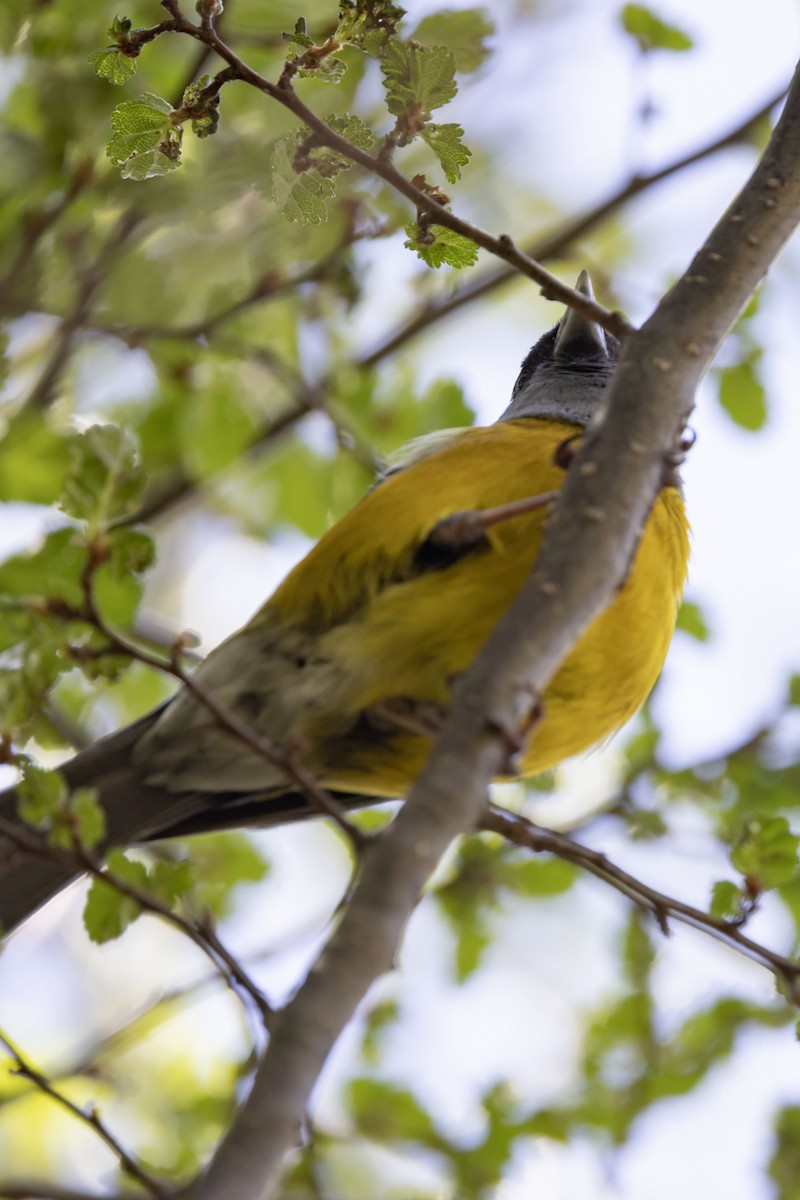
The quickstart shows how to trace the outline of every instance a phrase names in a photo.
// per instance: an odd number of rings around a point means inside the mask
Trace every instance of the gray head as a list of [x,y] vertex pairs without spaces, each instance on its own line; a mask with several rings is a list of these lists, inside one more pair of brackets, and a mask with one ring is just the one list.
[[[616,367],[620,346],[616,338],[604,331],[601,326],[570,308],[555,327],[543,336],[532,348],[524,360],[512,393],[512,400],[499,420],[534,417],[568,422],[586,426],[594,415]],[[575,289],[594,299],[589,273],[584,269],[578,279]]]

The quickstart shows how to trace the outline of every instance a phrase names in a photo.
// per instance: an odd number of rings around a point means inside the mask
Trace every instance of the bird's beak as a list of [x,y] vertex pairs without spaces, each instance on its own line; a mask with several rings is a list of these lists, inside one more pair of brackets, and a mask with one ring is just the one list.
[[[578,342],[594,344],[604,357],[608,357],[608,351],[604,332],[601,326],[573,308],[568,308],[560,322],[553,350],[555,358],[570,356],[574,344]],[[588,270],[582,270],[574,289],[594,301],[594,295]]]

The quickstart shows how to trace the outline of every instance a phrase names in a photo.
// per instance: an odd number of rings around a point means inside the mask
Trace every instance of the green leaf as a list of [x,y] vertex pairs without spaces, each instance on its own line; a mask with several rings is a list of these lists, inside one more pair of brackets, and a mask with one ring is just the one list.
[[69,795],[68,808],[74,822],[74,831],[81,845],[90,850],[95,848],[105,836],[106,828],[106,815],[98,800],[98,791],[94,788],[77,788]]
[[700,606],[695,602],[684,600],[679,609],[676,623],[676,627],[700,642],[707,642],[711,633]]
[[194,837],[188,842],[190,864],[194,881],[193,890],[201,906],[210,910],[216,919],[222,919],[232,911],[236,889],[241,885],[261,882],[269,873],[270,865],[251,838],[244,833],[237,832]]
[[154,897],[171,908],[178,900],[194,887],[194,869],[191,861],[187,859],[174,860],[160,859],[155,862],[148,875],[147,887]]
[[490,51],[485,40],[494,33],[494,24],[485,9],[476,9],[448,10],[430,14],[418,24],[412,35],[412,39],[426,46],[447,46],[454,54],[458,71],[465,73],[473,72],[484,62]]
[[658,49],[676,52],[683,52],[691,49],[694,44],[692,37],[678,27],[663,20],[647,6],[636,4],[626,4],[621,10],[619,20],[625,32],[634,37],[643,51],[647,52]]
[[800,707],[800,674],[794,674],[790,676],[788,687],[788,702],[791,707]]
[[396,35],[396,25],[405,14],[405,10],[389,0],[339,0],[339,23],[334,35],[335,41],[351,45],[374,57],[380,57],[389,39]]
[[198,106],[198,114],[191,119],[191,131],[200,139],[216,134],[219,127],[220,116],[219,111],[219,92],[211,99],[207,99],[201,103],[202,93],[211,82],[210,74],[204,74],[184,89],[182,101],[184,107],[191,108]]
[[[119,937],[131,923],[137,919],[142,910],[136,901],[126,896],[110,883],[96,877],[92,882],[88,893],[83,915],[85,928],[92,941],[101,944]],[[106,858],[108,870],[116,877],[139,888],[147,887],[147,871],[144,864],[128,857],[121,850],[113,850]]]
[[742,915],[743,907],[748,898],[741,888],[731,881],[723,880],[713,884],[710,906],[709,910],[712,916],[726,920],[736,919]]
[[271,167],[273,183],[273,194],[277,207],[289,221],[299,224],[320,224],[328,219],[327,201],[335,195],[335,186],[332,180],[323,176],[317,170],[308,170],[298,173],[295,168],[295,155],[299,142],[297,134],[293,133],[279,139],[275,144],[271,158]]
[[[142,576],[152,564],[155,554],[155,544],[150,536],[139,530],[126,527],[121,527],[111,531],[105,538],[104,546],[106,557],[94,576],[95,599],[105,619],[113,625],[126,627],[132,625],[140,602],[143,585]],[[103,667],[102,674],[108,676],[109,660],[103,658],[97,666]],[[119,666],[125,662],[117,657],[110,677],[115,677]]]
[[94,65],[97,75],[115,85],[123,85],[136,72],[137,64],[135,59],[121,53],[116,45],[95,51],[88,55],[88,61]]
[[126,16],[121,17],[116,14],[108,31],[108,35],[112,40],[116,40],[120,36],[124,37],[129,34],[132,28],[132,20]]
[[756,366],[758,354],[752,354],[747,358],[734,366],[722,368],[718,371],[719,387],[719,399],[723,408],[739,426],[750,431],[757,431],[763,428],[767,419],[767,408],[764,388],[758,377]]
[[171,121],[172,106],[166,101],[150,92],[136,100],[126,101],[117,106],[111,114],[111,122],[114,135],[107,145],[106,154],[116,164],[120,166],[122,177],[139,180],[167,174],[179,166],[182,129],[173,125]]
[[395,999],[387,999],[374,1005],[367,1014],[365,1021],[361,1050],[362,1057],[367,1064],[374,1065],[379,1059],[382,1039],[384,1032],[400,1018],[400,1009],[398,1003]]
[[405,231],[408,236],[404,244],[406,248],[416,251],[417,255],[428,265],[437,269],[443,265],[459,268],[471,266],[478,260],[478,246],[469,239],[443,226],[430,224],[423,235],[416,223],[405,226]]
[[[327,125],[345,139],[362,150],[369,151],[375,140],[375,136],[372,130],[360,117],[346,113],[342,115],[329,115],[324,119]],[[352,164],[348,159],[342,169],[348,169]]]
[[463,984],[478,968],[481,964],[485,950],[492,944],[492,937],[490,932],[483,922],[479,921],[471,925],[464,924],[458,932],[456,943],[455,970],[455,977],[458,984]]
[[47,535],[38,549],[13,556],[0,564],[0,595],[19,599],[57,598],[76,605],[80,603],[82,597],[80,575],[86,564],[87,553],[73,528],[63,528]]
[[307,48],[314,46],[314,41],[307,31],[307,23],[305,17],[299,17],[296,22],[294,29],[292,33],[283,33],[282,38],[287,43],[288,51],[291,56],[296,56],[302,53]]
[[471,157],[471,152],[461,141],[464,131],[460,125],[454,123],[446,124],[438,124],[428,123],[421,132],[421,136],[434,152],[439,160],[448,182],[454,183],[461,179],[461,168],[466,165]]
[[650,935],[650,918],[639,909],[633,909],[625,929],[623,947],[623,960],[626,976],[632,986],[642,993],[646,992],[650,970],[655,960],[655,950]]
[[38,830],[48,828],[64,807],[68,794],[67,784],[60,772],[44,770],[28,760],[23,762],[23,775],[16,788],[17,798],[17,811],[20,819]]
[[785,1105],[777,1114],[775,1121],[775,1146],[769,1162],[769,1176],[777,1186],[774,1200],[800,1200],[800,1105]]
[[577,877],[577,869],[571,864],[559,859],[554,858],[545,860],[533,859],[522,860],[509,865],[506,883],[512,890],[520,895],[531,898],[536,897],[553,896],[565,893],[572,887]]
[[397,117],[414,109],[422,121],[428,121],[433,110],[443,106],[453,99],[457,91],[455,76],[456,65],[454,53],[446,47],[424,47],[393,38],[387,46],[381,65],[388,110]]
[[44,414],[23,409],[10,420],[0,441],[0,501],[22,501],[49,505],[57,500],[61,489],[61,481],[68,464],[68,449],[69,439],[51,425]]
[[731,854],[731,861],[736,869],[746,876],[757,880],[761,888],[771,888],[788,882],[797,876],[799,838],[791,832],[787,819],[783,817],[775,817],[759,821],[751,821]]
[[183,461],[190,476],[195,479],[201,479],[232,463],[252,444],[258,423],[255,413],[248,411],[233,390],[225,385],[226,381],[219,379],[202,389],[194,398],[192,404],[182,409],[180,416],[180,442]]
[[87,521],[92,529],[104,529],[110,523],[135,511],[143,490],[144,477],[139,458],[136,438],[128,429],[114,425],[95,425],[74,436],[69,444],[70,466],[64,479],[60,501],[62,507],[70,516]]
[[346,1090],[346,1103],[359,1130],[368,1137],[380,1141],[416,1141],[427,1145],[438,1144],[439,1140],[432,1118],[410,1091],[396,1087],[387,1082],[366,1078],[358,1078],[351,1081]]

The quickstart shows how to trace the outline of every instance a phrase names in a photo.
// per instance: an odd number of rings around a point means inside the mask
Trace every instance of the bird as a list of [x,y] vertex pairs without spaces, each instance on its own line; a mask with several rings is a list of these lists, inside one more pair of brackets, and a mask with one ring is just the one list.
[[[549,505],[534,500],[556,496],[567,473],[575,443],[601,414],[621,348],[614,336],[571,306],[555,327],[541,337],[524,359],[509,403],[495,424],[439,432],[413,443],[354,507],[327,531],[247,624],[210,653],[193,676],[218,707],[277,748],[291,749],[308,775],[347,807],[403,796],[419,772],[447,712],[454,681],[467,669],[531,572],[542,540]],[[137,844],[229,828],[275,825],[320,813],[317,804],[283,769],[226,729],[186,685],[160,708],[82,751],[61,768],[70,789],[94,787],[106,820],[105,847]],[[543,692],[541,716],[521,745],[515,775],[533,775],[603,743],[639,709],[657,680],[671,639],[687,573],[689,534],[679,470],[666,454],[664,479],[626,578],[610,605],[586,630]],[[81,872],[77,865],[50,861],[0,836],[0,928],[8,933]],[[18,822],[14,787],[0,794],[0,821]],[[584,270],[575,287],[593,300],[591,279]],[[461,518],[462,536],[450,536],[449,521]],[[517,505],[516,515],[502,515],[509,503]]]

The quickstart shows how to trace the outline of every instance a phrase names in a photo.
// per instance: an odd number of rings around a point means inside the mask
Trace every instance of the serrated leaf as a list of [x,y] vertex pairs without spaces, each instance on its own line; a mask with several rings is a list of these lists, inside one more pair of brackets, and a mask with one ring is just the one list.
[[466,165],[471,157],[471,152],[461,141],[464,131],[460,125],[454,123],[446,124],[438,124],[428,123],[421,132],[422,138],[430,147],[438,158],[448,182],[454,183],[461,179],[461,168]]
[[[110,883],[95,877],[89,889],[83,915],[84,924],[89,937],[95,943],[102,944],[119,937],[130,924],[138,918],[142,911],[138,903],[121,892]],[[114,850],[107,857],[107,868],[114,876],[139,888],[145,888],[147,884],[147,870],[143,864],[126,856],[122,851]]]
[[298,173],[293,166],[298,142],[295,133],[281,138],[275,143],[271,159],[271,166],[273,181],[273,194],[277,207],[289,221],[300,224],[320,224],[328,219],[327,201],[335,195],[335,186],[332,180],[323,176],[317,171],[309,170]]
[[485,40],[494,33],[494,23],[484,8],[443,10],[425,17],[417,26],[411,38],[427,46],[445,45],[454,53],[458,71],[465,73],[473,72],[483,63],[490,52]]
[[710,636],[710,630],[701,608],[696,602],[684,600],[679,609],[676,623],[676,627],[700,642],[707,642]]
[[314,41],[307,31],[307,23],[305,17],[299,17],[292,33],[283,33],[282,38],[287,43],[290,55],[294,56],[301,53],[306,49],[314,45]]
[[790,881],[797,875],[800,838],[791,832],[788,822],[783,816],[759,821],[751,821],[731,853],[731,863],[744,875],[756,879],[762,888],[771,888]]
[[437,225],[429,226],[423,239],[416,224],[409,224],[405,229],[408,238],[404,244],[406,248],[414,250],[421,259],[431,267],[438,268],[443,265],[459,268],[471,266],[477,261],[478,247],[474,242],[443,226]]
[[328,54],[315,67],[302,67],[298,73],[301,77],[313,77],[323,82],[334,84],[340,83],[347,71],[347,65],[345,61]]
[[[324,119],[326,124],[338,134],[359,148],[366,151],[370,150],[375,140],[375,135],[369,126],[358,116],[349,114],[344,114],[340,116],[330,115]],[[348,167],[353,164],[347,162]]]
[[70,464],[64,479],[60,500],[61,506],[70,516],[87,521],[93,529],[105,528],[109,523],[133,512],[141,496],[144,484],[144,476],[138,456],[138,448],[135,436],[128,429],[114,425],[94,425],[71,439],[69,446]]
[[692,37],[683,30],[659,17],[652,9],[640,4],[626,4],[621,11],[619,19],[623,29],[636,40],[644,51],[660,49],[676,52],[684,52],[691,49],[694,44]]
[[718,373],[719,383],[719,399],[723,408],[740,427],[754,432],[763,428],[767,419],[767,412],[765,390],[757,375],[755,357],[751,356],[735,366],[722,368]]
[[171,124],[172,105],[150,92],[136,100],[126,101],[117,106],[111,114],[113,135],[106,148],[107,157],[121,167],[122,177],[140,180],[166,174],[179,166],[182,129]]
[[127,82],[136,71],[137,63],[135,59],[121,53],[116,45],[95,51],[88,55],[88,61],[94,65],[97,75],[115,85],[120,86]]
[[404,115],[414,108],[423,122],[429,120],[433,110],[443,106],[453,99],[457,91],[455,76],[456,66],[454,53],[446,47],[424,47],[394,39],[388,43],[381,65],[388,109],[395,116]]
[[349,44],[372,56],[380,57],[389,39],[395,36],[397,23],[406,14],[404,9],[388,0],[340,0],[339,9],[339,22],[334,36],[336,41]]

